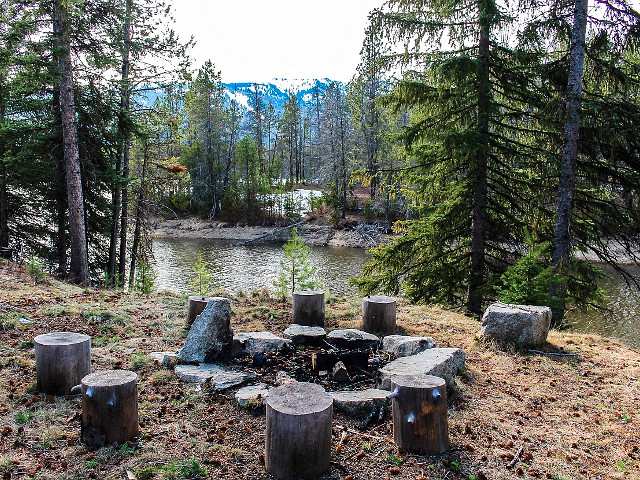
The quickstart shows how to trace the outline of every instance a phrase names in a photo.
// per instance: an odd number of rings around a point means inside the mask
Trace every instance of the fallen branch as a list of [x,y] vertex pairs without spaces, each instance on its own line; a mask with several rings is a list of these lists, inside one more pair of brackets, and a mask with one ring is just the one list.
[[311,219],[307,218],[296,223],[283,227],[279,227],[274,229],[270,232],[266,233],[245,241],[234,244],[234,246],[244,246],[260,240],[269,237],[286,230],[294,228],[307,222]]
[[524,445],[522,445],[514,457],[505,468],[510,469],[514,467],[518,461],[524,449]]
[[537,350],[530,349],[529,352],[531,353],[548,356],[569,357],[577,357],[580,355],[573,353],[563,353],[549,352],[545,352]]

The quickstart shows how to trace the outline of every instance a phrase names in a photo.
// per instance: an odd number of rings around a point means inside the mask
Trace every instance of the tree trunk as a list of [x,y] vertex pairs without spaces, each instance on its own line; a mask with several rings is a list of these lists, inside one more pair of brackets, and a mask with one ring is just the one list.
[[[556,214],[552,262],[558,275],[562,275],[564,267],[568,265],[571,258],[571,226],[575,185],[575,174],[578,149],[580,113],[586,44],[586,37],[588,0],[575,0],[574,19],[571,45],[568,83],[567,88],[566,111],[558,192],[556,203]],[[565,307],[566,285],[552,288],[551,295],[559,297],[561,305],[553,313],[553,317],[560,320],[564,314]]]
[[477,127],[481,137],[482,145],[470,169],[471,181],[473,185],[472,196],[471,249],[469,280],[466,308],[467,313],[479,317],[482,313],[482,288],[485,276],[486,211],[487,205],[487,171],[489,147],[489,128],[491,87],[490,82],[490,68],[489,19],[481,7],[479,14],[480,33],[479,46],[478,98]]
[[9,241],[8,214],[8,197],[7,174],[4,162],[0,159],[0,247],[8,247]]
[[60,110],[62,121],[68,208],[71,254],[71,260],[69,272],[70,280],[81,285],[89,285],[90,281],[82,183],[81,176],[81,168],[79,156],[73,78],[73,74],[67,18],[68,14],[62,0],[55,0],[54,27],[59,49],[57,57],[60,79]]
[[[121,206],[120,241],[118,259],[118,281],[120,285],[124,285],[125,279],[126,263],[127,241],[128,213],[128,207],[129,201],[128,194],[130,143],[129,127],[121,123],[120,127],[121,142],[119,154],[121,158],[122,173],[120,179],[121,183]],[[130,111],[130,92],[129,81],[131,34],[130,30],[131,18],[132,0],[127,0],[126,5],[126,14],[123,35],[123,59],[121,81],[122,79],[121,92],[121,122],[124,122]]]
[[139,246],[141,238],[142,224],[144,213],[143,203],[144,201],[145,183],[148,157],[148,143],[145,139],[144,148],[143,159],[138,198],[136,203],[135,222],[134,236],[131,251],[131,257],[129,281],[129,290],[131,291],[133,288],[135,280],[135,273],[138,256]]

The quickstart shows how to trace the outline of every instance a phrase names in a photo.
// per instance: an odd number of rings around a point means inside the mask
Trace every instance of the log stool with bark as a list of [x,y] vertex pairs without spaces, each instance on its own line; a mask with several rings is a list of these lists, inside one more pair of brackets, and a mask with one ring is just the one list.
[[391,378],[392,397],[393,435],[395,443],[407,451],[422,454],[439,454],[449,449],[446,385],[445,380],[439,377],[427,375],[418,375],[414,376],[399,376]]
[[368,296],[363,299],[363,330],[367,332],[383,335],[391,335],[396,333],[396,300],[391,297],[378,295]]
[[293,293],[293,323],[304,326],[317,326],[324,327],[325,312],[324,291],[298,291]]
[[186,320],[186,329],[189,329],[193,323],[196,317],[202,313],[206,306],[209,300],[210,300],[214,297],[200,296],[196,295],[194,296],[189,296],[188,301],[188,310]]
[[279,480],[290,480],[302,478],[312,478],[322,474],[330,469],[333,398],[319,385],[302,382],[293,382],[271,390],[266,400],[266,444],[265,465],[268,472]]
[[53,395],[69,395],[72,388],[80,383],[81,379],[91,372],[91,339],[88,335],[70,332],[54,332],[46,334],[39,335],[34,338],[37,384],[38,390],[43,393]]
[[116,443],[123,444],[139,434],[137,383],[137,376],[134,372],[122,370],[96,372],[84,377],[81,384],[82,398],[82,408],[81,435],[83,442],[90,446],[98,446]]

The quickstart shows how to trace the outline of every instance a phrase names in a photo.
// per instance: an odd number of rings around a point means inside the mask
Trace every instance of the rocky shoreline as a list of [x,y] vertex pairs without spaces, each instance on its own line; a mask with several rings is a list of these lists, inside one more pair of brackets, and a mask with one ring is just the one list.
[[[156,226],[154,233],[155,238],[198,238],[228,240],[250,243],[259,242],[283,242],[288,238],[291,226],[262,226],[232,225],[222,222],[209,221],[193,218],[173,220],[164,220]],[[358,223],[354,221],[350,222],[344,222],[337,227],[312,217],[303,220],[295,224],[298,232],[308,245],[317,246],[349,247],[356,248],[371,248],[385,242],[392,236],[384,232],[382,227],[376,224]]]

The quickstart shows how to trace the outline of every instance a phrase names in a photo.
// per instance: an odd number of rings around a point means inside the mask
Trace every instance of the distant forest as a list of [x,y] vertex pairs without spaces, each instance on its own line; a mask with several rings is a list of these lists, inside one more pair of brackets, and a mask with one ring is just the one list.
[[[56,274],[85,286],[99,281],[115,289],[134,282],[136,267],[152,258],[149,217],[190,215],[236,223],[265,224],[294,221],[296,205],[275,205],[281,195],[305,184],[324,191],[313,207],[337,223],[352,212],[396,230],[394,240],[371,251],[371,260],[355,282],[363,292],[400,292],[415,300],[463,307],[476,316],[491,298],[551,305],[560,319],[568,302],[596,303],[602,295],[597,286],[600,269],[581,260],[579,252],[590,251],[615,266],[614,244],[637,260],[640,180],[639,134],[640,100],[639,15],[627,1],[589,1],[390,0],[370,13],[357,69],[347,86],[332,83],[325,89],[315,88],[306,107],[292,93],[280,114],[255,85],[246,109],[225,97],[222,77],[212,59],[196,70],[189,63],[190,42],[180,43],[171,28],[170,6],[159,0],[56,0],[35,2],[7,0],[0,5],[0,246],[42,257]],[[365,189],[368,200],[359,203],[354,193]],[[164,92],[150,105],[149,89]]]

